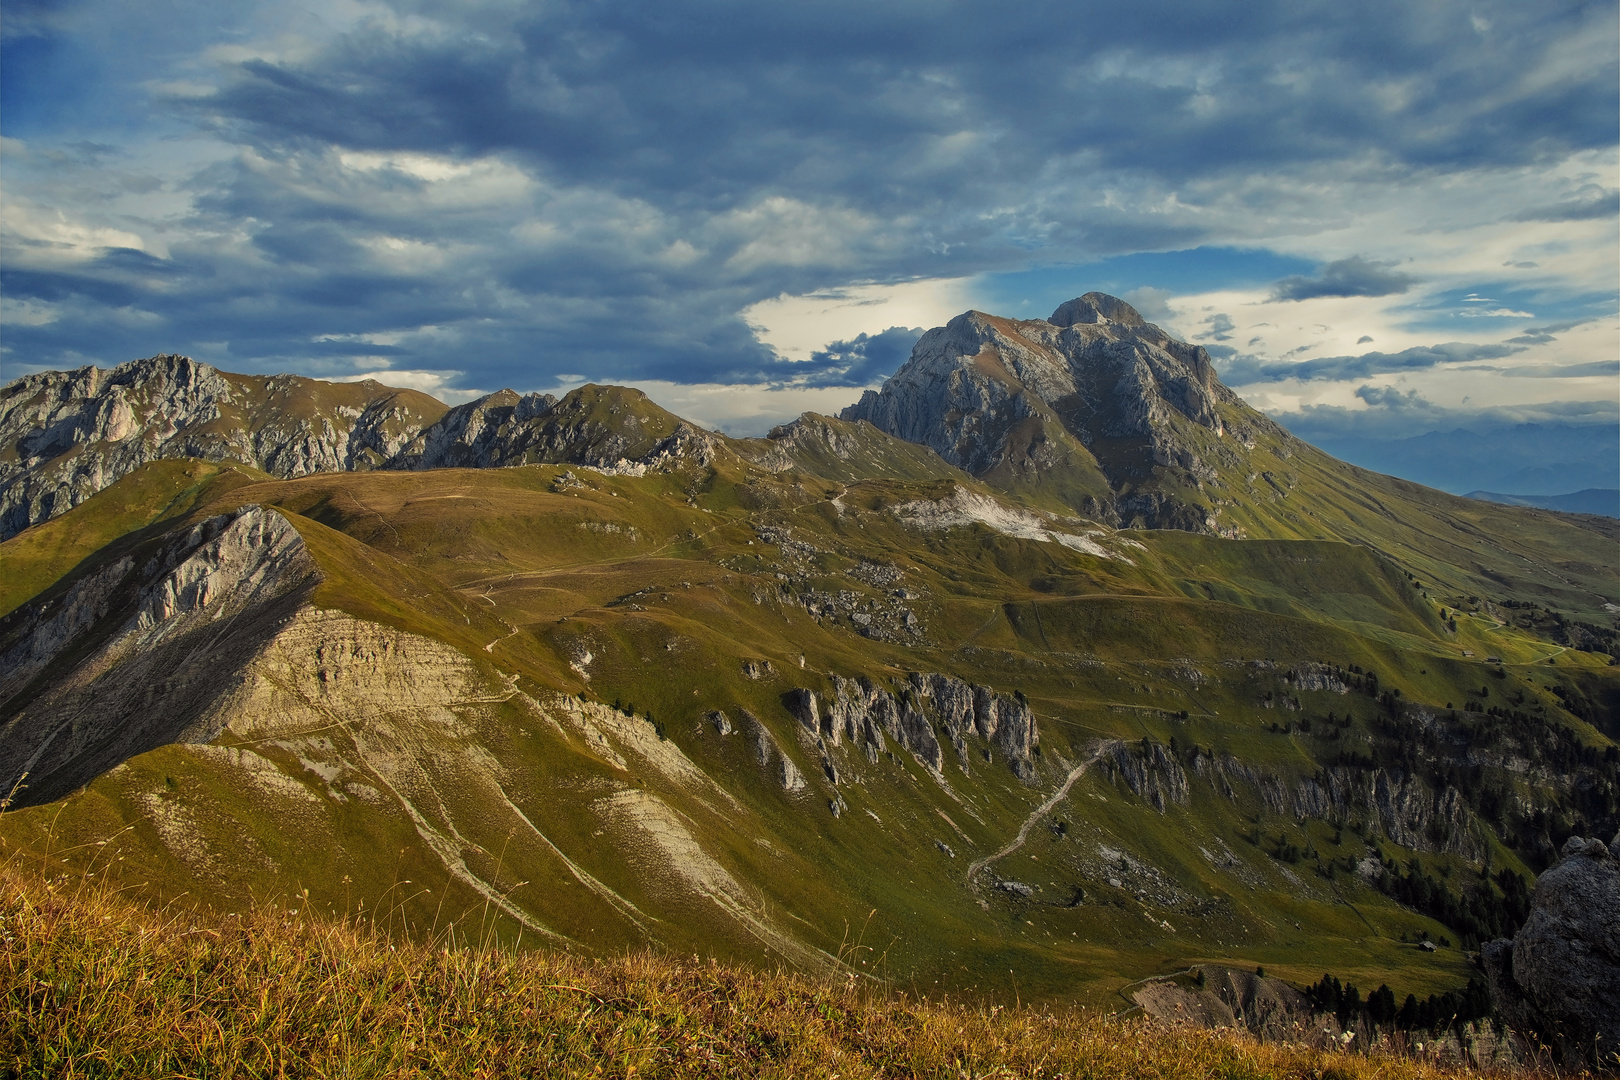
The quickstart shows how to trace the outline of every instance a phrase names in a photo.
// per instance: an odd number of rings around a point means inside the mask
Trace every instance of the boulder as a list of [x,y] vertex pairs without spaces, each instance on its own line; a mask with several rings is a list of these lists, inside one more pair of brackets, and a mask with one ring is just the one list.
[[1514,938],[1494,941],[1482,948],[1481,955],[1496,1009],[1508,1023],[1543,1045],[1561,1065],[1620,1071],[1620,836],[1610,843],[1572,836],[1563,847],[1561,860],[1539,878],[1528,919]]

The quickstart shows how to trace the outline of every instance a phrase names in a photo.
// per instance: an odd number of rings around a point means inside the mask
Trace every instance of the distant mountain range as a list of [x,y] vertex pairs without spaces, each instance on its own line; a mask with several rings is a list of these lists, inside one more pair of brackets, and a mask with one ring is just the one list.
[[1217,961],[1314,985],[1325,970],[1421,998],[1469,980],[1468,948],[1514,929],[1529,880],[1571,834],[1611,836],[1620,824],[1620,521],[1461,498],[1347,464],[1284,431],[1223,386],[1203,349],[1173,339],[1118,299],[1093,292],[1033,321],[967,312],[922,337],[906,366],[838,418],[808,414],[760,439],[732,439],[692,426],[632,389],[589,385],[558,398],[501,392],[453,409],[408,389],[229,374],[179,356],[29,376],[0,389],[0,814],[0,841],[54,871],[93,870],[151,894],[230,911],[255,896],[365,913],[403,934],[455,923],[466,935],[600,953],[646,947],[923,987],[1101,1004],[1141,976]]
[[1554,495],[1586,488],[1606,489],[1620,487],[1620,426],[1613,423],[1489,423],[1482,420],[1472,426],[1402,438],[1350,437],[1301,417],[1289,422],[1292,432],[1337,456],[1358,465],[1454,493],[1482,490]]
[[1569,513],[1593,514],[1616,518],[1620,518],[1620,489],[1587,488],[1576,492],[1557,495],[1517,495],[1483,491],[1468,492],[1466,497],[1508,505],[1529,506]]

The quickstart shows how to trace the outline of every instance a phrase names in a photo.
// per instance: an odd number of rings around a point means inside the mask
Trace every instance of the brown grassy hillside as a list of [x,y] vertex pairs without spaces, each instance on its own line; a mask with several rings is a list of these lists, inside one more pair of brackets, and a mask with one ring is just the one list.
[[[993,1077],[1415,1078],[1480,1075],[1471,1069],[1387,1053],[1341,1054],[1259,1042],[1229,1031],[1174,1030],[1093,1012],[926,1000],[903,991],[878,990],[853,976],[839,982],[745,970],[687,957],[641,953],[594,961],[564,952],[517,952],[481,946],[478,925],[442,928],[432,944],[408,944],[390,937],[388,909],[332,920],[312,915],[301,901],[266,902],[219,922],[179,905],[136,904],[90,879],[44,879],[13,864],[0,879],[0,1075],[25,1077]],[[845,943],[849,960],[881,963],[864,945]]]

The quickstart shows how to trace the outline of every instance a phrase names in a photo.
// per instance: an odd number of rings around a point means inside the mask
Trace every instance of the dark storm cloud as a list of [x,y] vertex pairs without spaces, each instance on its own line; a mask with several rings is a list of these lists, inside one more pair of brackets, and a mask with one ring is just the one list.
[[878,334],[859,333],[854,339],[832,342],[825,349],[814,351],[810,363],[818,370],[806,380],[807,385],[862,387],[875,385],[891,374],[909,358],[912,348],[923,333],[923,328],[891,327]]
[[[765,5],[739,2],[552,4],[502,14],[437,3],[410,6],[444,25],[434,32],[408,34],[376,24],[351,33],[319,56],[298,62],[250,61],[201,108],[271,144],[323,141],[358,147],[530,155],[561,175],[732,203],[760,182],[820,193],[862,179],[872,187],[844,191],[863,200],[902,202],[921,188],[943,193],[942,173],[922,159],[935,139],[970,130],[994,140],[976,160],[991,178],[1081,152],[1108,166],[1182,177],[1231,166],[1333,159],[1374,143],[1405,164],[1524,161],[1564,147],[1609,145],[1615,92],[1597,71],[1500,98],[1502,62],[1529,66],[1590,15],[1586,5],[1494,6],[1488,36],[1473,27],[1477,5],[1255,3],[1033,4],[1013,14],[1000,5],[936,3]],[[1494,107],[1476,107],[1485,90],[1499,98]],[[1380,91],[1399,81],[1398,106]]]
[[[363,370],[379,356],[398,367],[466,371],[464,386],[538,386],[557,373],[589,371],[592,378],[784,382],[801,373],[760,345],[736,314],[760,299],[862,281],[914,280],[1024,267],[1038,250],[1078,257],[1226,242],[1220,215],[1164,216],[1164,199],[1220,201],[1255,176],[1284,177],[1347,167],[1417,184],[1460,170],[1513,166],[1614,144],[1615,60],[1556,67],[1572,43],[1606,33],[1614,14],[1606,5],[1545,4],[1215,2],[975,4],[833,2],[814,5],[694,2],[490,6],[398,0],[391,16],[371,18],[303,49],[224,64],[210,86],[157,91],[164,114],[238,151],[195,172],[190,217],[166,222],[164,252],[119,252],[76,263],[7,260],[7,299],[49,303],[53,319],[7,326],[6,356],[46,365],[183,350],[228,366]],[[1383,295],[1411,282],[1397,271],[1355,258],[1283,285],[1294,295]],[[887,363],[888,332],[828,347],[820,379],[859,381]],[[431,169],[393,160],[411,154],[432,158]],[[1503,71],[1542,73],[1505,84]]]
[[1321,297],[1373,297],[1405,293],[1418,280],[1413,276],[1391,269],[1390,264],[1369,261],[1356,256],[1326,264],[1316,277],[1297,275],[1288,277],[1277,283],[1272,294],[1272,300],[1303,300]]
[[1219,366],[1222,381],[1237,386],[1294,379],[1335,381],[1363,379],[1376,374],[1426,370],[1442,365],[1497,359],[1524,351],[1522,346],[1498,344],[1474,344],[1453,342],[1412,348],[1396,353],[1370,352],[1356,356],[1337,356],[1298,361],[1264,361],[1247,354],[1237,354]]

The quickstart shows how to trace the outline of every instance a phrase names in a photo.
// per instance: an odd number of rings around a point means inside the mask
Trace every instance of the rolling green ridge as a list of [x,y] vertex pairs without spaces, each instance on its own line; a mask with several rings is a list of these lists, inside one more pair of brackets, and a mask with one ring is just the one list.
[[[272,481],[228,465],[153,462],[79,506],[0,545],[7,610],[0,647],[13,644],[23,615],[115,558],[149,559],[173,531],[252,504],[284,514],[321,572],[309,609],[358,621],[297,623],[329,635],[303,653],[279,637],[216,738],[143,752],[58,803],[9,810],[0,820],[6,845],[227,912],[260,897],[301,895],[330,911],[386,908],[397,933],[424,935],[487,912],[502,940],[604,953],[647,945],[750,963],[869,974],[902,986],[1106,1003],[1131,980],[1205,961],[1252,966],[1307,984],[1323,972],[1423,996],[1467,981],[1466,931],[1385,895],[1410,864],[1487,909],[1503,897],[1488,875],[1539,870],[1564,834],[1616,828],[1617,677],[1609,655],[1561,646],[1546,629],[1502,618],[1509,600],[1608,626],[1617,596],[1613,529],[1585,519],[1461,500],[1352,469],[1296,444],[1266,487],[1278,512],[1243,520],[1249,539],[1104,528],[976,481],[869,427],[819,418],[816,437],[718,443],[707,464],[685,458],[635,476],[546,463],[499,469],[342,473]],[[824,713],[839,693],[837,679],[859,678],[924,711],[944,751],[935,771],[891,735],[875,754],[817,739],[789,711],[791,691],[813,690]],[[1028,702],[1038,726],[1037,750],[1021,780],[999,745],[969,736],[957,750],[911,673],[942,673]],[[1301,791],[1333,785],[1374,795],[1312,810]],[[370,664],[354,692],[320,690],[316,669],[356,673]],[[70,675],[62,663],[37,676],[35,697]],[[1014,842],[1023,844],[970,877],[969,868]],[[452,672],[429,689],[409,671]],[[1422,937],[1451,943],[1430,955],[1414,947]],[[783,757],[804,784],[784,789]],[[744,711],[768,732],[763,752]]]

